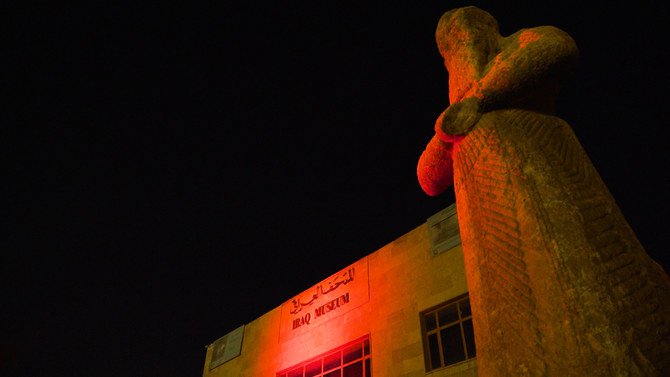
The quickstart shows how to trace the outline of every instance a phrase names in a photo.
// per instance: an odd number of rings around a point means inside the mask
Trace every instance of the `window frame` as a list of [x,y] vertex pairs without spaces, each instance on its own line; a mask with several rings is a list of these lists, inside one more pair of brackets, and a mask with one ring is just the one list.
[[[363,377],[371,377],[371,344],[369,334],[337,347],[327,351],[321,354],[284,369],[275,374],[276,377],[286,377],[293,376],[292,372],[296,371],[298,368],[302,368],[302,376],[305,376],[305,367],[321,359],[321,372],[317,373],[314,377],[320,377],[329,375],[334,372],[340,371],[340,376],[342,376],[344,369],[349,366],[361,362],[363,370]],[[357,358],[345,362],[345,350],[357,344],[360,344],[361,350],[361,356]],[[333,367],[327,370],[323,370],[325,359],[339,352],[339,365]]]
[[[474,355],[469,355],[468,346],[469,342],[467,340],[463,324],[468,321],[472,322],[472,311],[469,300],[469,293],[465,293],[440,304],[427,309],[419,313],[424,354],[425,368],[426,372],[434,371],[452,366],[476,358],[476,345],[473,331],[472,344],[474,351]],[[441,331],[456,325],[458,325],[463,349],[463,354],[465,358],[449,364],[445,363],[444,350],[442,343]],[[452,305],[456,305],[457,319],[445,324],[439,323],[438,315],[439,311]],[[432,360],[429,337],[434,334],[436,335],[439,354],[439,366],[435,367],[432,366]],[[435,329],[427,330],[426,318],[432,314],[435,319]],[[461,303],[467,301],[470,308],[470,315],[463,315],[461,308]]]

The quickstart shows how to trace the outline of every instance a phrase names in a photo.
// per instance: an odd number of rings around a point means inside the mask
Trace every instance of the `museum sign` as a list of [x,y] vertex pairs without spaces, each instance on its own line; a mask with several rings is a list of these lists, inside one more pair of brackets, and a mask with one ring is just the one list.
[[298,295],[283,304],[281,310],[280,340],[285,340],[309,330],[314,327],[326,322],[359,306],[369,300],[368,277],[368,261],[366,257]]

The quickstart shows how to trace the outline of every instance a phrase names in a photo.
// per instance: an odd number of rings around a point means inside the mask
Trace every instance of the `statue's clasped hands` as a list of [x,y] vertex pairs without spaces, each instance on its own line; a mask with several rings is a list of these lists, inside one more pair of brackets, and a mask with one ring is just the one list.
[[464,136],[473,129],[476,124],[481,117],[482,113],[480,110],[480,100],[474,97],[470,97],[449,106],[438,118],[435,125],[436,134],[443,142],[453,142],[458,138]]

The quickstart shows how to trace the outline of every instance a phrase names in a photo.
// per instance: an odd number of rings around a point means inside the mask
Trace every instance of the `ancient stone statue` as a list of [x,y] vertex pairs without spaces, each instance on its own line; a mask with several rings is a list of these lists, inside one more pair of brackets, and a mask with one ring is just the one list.
[[500,37],[495,18],[476,7],[467,7],[446,12],[440,19],[436,33],[437,43],[449,75],[449,106],[436,121],[436,133],[421,156],[418,167],[419,184],[430,195],[436,195],[454,183],[467,276],[473,310],[479,376],[670,376],[670,283],[667,275],[645,252],[567,123],[552,113],[560,82],[572,72],[579,53],[571,37],[555,27],[545,26],[520,30],[507,37]]

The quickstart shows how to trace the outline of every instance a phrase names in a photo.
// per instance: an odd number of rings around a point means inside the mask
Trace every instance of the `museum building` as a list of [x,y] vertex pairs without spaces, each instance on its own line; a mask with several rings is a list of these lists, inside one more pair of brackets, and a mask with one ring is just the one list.
[[432,216],[425,223],[387,245],[309,288],[257,319],[230,332],[207,346],[203,377],[338,377],[477,376],[475,341],[455,204]]

